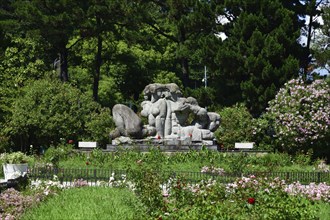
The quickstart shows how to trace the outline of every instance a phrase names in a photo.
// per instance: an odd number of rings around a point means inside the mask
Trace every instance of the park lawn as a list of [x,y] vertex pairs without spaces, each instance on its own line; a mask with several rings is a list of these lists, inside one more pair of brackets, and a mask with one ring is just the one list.
[[64,190],[58,195],[53,196],[35,207],[29,210],[23,215],[21,219],[48,220],[61,219],[65,220],[68,219],[72,220],[85,219],[93,220],[114,219],[118,220],[125,219],[146,219],[145,213],[146,213],[145,209],[143,206],[133,193],[127,189],[123,188],[88,187],[83,187],[79,188],[75,188]]

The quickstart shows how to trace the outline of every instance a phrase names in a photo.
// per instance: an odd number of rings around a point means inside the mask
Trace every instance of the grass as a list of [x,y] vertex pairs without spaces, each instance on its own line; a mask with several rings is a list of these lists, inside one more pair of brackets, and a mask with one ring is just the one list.
[[75,188],[62,191],[59,195],[54,196],[37,206],[31,209],[23,215],[21,219],[26,220],[30,219],[39,220],[69,219],[71,220],[86,219],[93,220],[114,219],[118,220],[125,219],[146,219],[144,208],[134,194],[127,189],[123,188],[84,187],[83,187],[81,188]]
[[330,204],[328,203],[320,203],[318,204],[319,208],[319,212],[318,216],[320,220],[326,220],[330,219]]

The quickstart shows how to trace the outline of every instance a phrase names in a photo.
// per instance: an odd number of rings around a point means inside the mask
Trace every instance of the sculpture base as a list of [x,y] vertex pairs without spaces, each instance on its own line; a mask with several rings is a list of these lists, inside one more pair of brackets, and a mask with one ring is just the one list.
[[153,148],[159,149],[165,152],[185,151],[194,150],[198,151],[203,149],[204,147],[210,150],[219,150],[215,140],[205,140],[196,142],[192,141],[192,138],[163,138],[157,139],[159,138],[136,139],[132,139],[128,137],[122,136],[113,140],[112,139],[112,143],[107,145],[107,151],[116,151],[122,149],[131,149],[139,151],[146,152]]
[[215,145],[203,145],[199,144],[191,145],[166,145],[160,144],[156,145],[152,144],[141,144],[135,143],[133,144],[128,144],[116,145],[108,144],[107,147],[107,151],[111,152],[120,150],[124,149],[124,150],[128,149],[135,150],[142,152],[147,152],[151,149],[159,149],[160,151],[167,152],[187,152],[191,150],[194,150],[199,151],[203,149],[203,147],[207,148],[208,150],[212,150],[217,151],[219,146]]

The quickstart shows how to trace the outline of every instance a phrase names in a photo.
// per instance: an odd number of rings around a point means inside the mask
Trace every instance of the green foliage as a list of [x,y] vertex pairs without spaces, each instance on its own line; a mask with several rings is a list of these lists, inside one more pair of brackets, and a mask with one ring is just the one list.
[[10,148],[12,144],[9,137],[5,135],[0,132],[0,153],[8,151],[10,151]]
[[33,80],[41,78],[45,73],[47,66],[44,62],[42,55],[42,51],[45,46],[40,42],[35,39],[31,38],[23,38],[17,37],[12,39],[11,46],[7,47],[2,61],[0,64],[0,70],[2,73],[2,78],[8,80],[10,79],[12,84],[16,87],[21,87],[26,84],[27,80]]
[[266,115],[262,115],[262,116],[258,118],[254,118],[252,122],[253,123],[253,127],[252,131],[253,135],[253,139],[256,144],[256,149],[265,150],[270,150],[274,151],[275,147],[273,143],[274,142],[274,138],[275,132],[272,124],[273,120]]
[[190,96],[196,98],[200,106],[204,106],[206,107],[211,106],[215,104],[216,96],[216,90],[210,87],[205,88],[203,87],[199,88],[195,88],[195,89],[186,88],[185,94],[186,92],[186,97]]
[[123,95],[126,99],[131,98],[132,95],[134,99],[137,99],[139,95],[146,85],[153,80],[151,79],[158,73],[152,70],[155,69],[163,69],[162,62],[164,58],[161,53],[153,48],[143,47],[143,45],[138,44],[134,46],[130,46],[129,44],[124,41],[117,41],[116,48],[116,61],[112,63],[108,63],[110,70],[110,74],[115,80],[116,86],[117,84]]
[[50,163],[55,167],[57,168],[59,167],[59,163],[61,160],[65,160],[73,153],[72,150],[72,146],[70,145],[60,145],[56,148],[52,146],[47,149],[44,155],[44,158],[45,162]]
[[124,101],[124,97],[123,96],[117,87],[113,78],[104,76],[100,81],[99,88],[99,101],[102,106],[105,106],[111,108],[116,104],[121,103]]
[[161,71],[161,72],[157,74],[153,80],[154,83],[160,83],[162,84],[173,83],[177,84],[180,88],[183,88],[182,81],[174,74],[176,73],[171,72]]
[[114,170],[139,170],[142,164],[144,169],[148,169],[156,172],[169,171],[173,170],[179,172],[201,172],[204,166],[222,168],[225,172],[232,173],[270,172],[268,171],[279,172],[302,172],[309,171],[311,172],[315,170],[315,166],[312,154],[298,154],[294,156],[284,153],[233,153],[221,153],[205,149],[201,151],[191,151],[183,153],[177,152],[169,155],[154,148],[148,152],[141,152],[134,150],[118,150],[117,152],[109,153],[102,152],[100,149],[94,149],[88,157],[86,154],[69,154],[72,156],[64,160],[60,161],[60,168],[85,168],[88,161],[88,168],[110,168]]
[[49,146],[52,144],[60,143],[61,138],[67,140],[73,137],[80,139],[83,137],[98,137],[102,136],[99,130],[86,132],[86,127],[93,130],[93,126],[100,125],[104,128],[108,122],[108,127],[112,126],[110,120],[106,120],[101,123],[99,117],[104,118],[108,110],[101,110],[100,106],[89,97],[68,84],[64,84],[58,81],[43,80],[39,80],[25,87],[21,97],[17,98],[13,104],[12,111],[12,115],[5,127],[6,133],[10,136],[14,143],[18,143],[24,147],[31,145],[38,146]]
[[221,123],[218,129],[215,134],[218,142],[224,145],[224,149],[233,149],[235,142],[253,142],[252,130],[253,126],[252,121],[252,117],[245,106],[238,104],[232,107],[227,107],[223,109],[219,112],[221,119]]
[[134,182],[135,186],[135,191],[141,202],[148,208],[147,213],[152,216],[157,216],[159,211],[164,205],[162,193],[160,186],[164,181],[160,174],[160,173],[154,171],[148,167],[147,167],[142,164],[137,170],[128,170],[128,175],[130,179]]
[[106,162],[108,162],[110,158],[108,154],[103,153],[101,149],[96,148],[95,150],[94,148],[90,154],[88,162],[90,162],[94,165],[99,167],[103,167],[106,166]]
[[243,178],[237,180],[232,184],[224,185],[211,181],[202,182],[196,185],[182,185],[181,179],[173,180],[169,197],[167,198],[166,211],[168,217],[175,219],[245,219],[249,218],[258,219],[316,219],[318,215],[319,206],[315,206],[314,202],[298,195],[293,196],[283,191],[283,186],[280,180],[267,180],[259,178]]
[[[304,58],[300,52],[301,47],[297,42],[300,32],[299,19],[292,9],[286,8],[286,4],[282,1],[266,0],[268,1],[227,1],[225,8],[233,14],[231,21],[224,25],[224,32],[228,38],[221,43],[215,58],[216,66],[213,70],[221,80],[214,82],[219,94],[218,99],[226,103],[232,104],[236,102],[244,102],[253,116],[259,116],[267,106],[268,101],[274,98],[277,90],[288,80],[293,76],[298,74],[299,64],[299,60]],[[291,48],[289,51],[285,48]]]
[[12,37],[10,44],[6,49],[1,57],[0,68],[1,75],[0,76],[0,124],[10,113],[10,109],[11,105],[14,100],[19,94],[20,88],[34,80],[38,79],[42,77],[47,74],[47,66],[45,63],[42,53],[45,49],[45,46],[40,42],[35,39],[26,37],[27,38],[16,37]]
[[19,151],[18,152],[6,153],[1,154],[0,157],[0,161],[3,163],[13,164],[28,163],[31,159],[32,158],[23,153]]
[[[243,215],[243,216],[247,215],[254,216],[258,219],[299,219],[303,218],[308,219],[314,219],[317,215],[317,209],[313,206],[313,202],[305,198],[303,198],[297,195],[293,196],[287,194],[283,189],[284,183],[277,179],[271,180],[262,179],[246,178],[242,177],[242,181],[235,181],[238,186],[234,193],[229,197],[239,204],[237,205],[243,209],[239,216]],[[248,198],[252,198],[256,200],[252,205],[247,203]]]
[[100,109],[96,112],[91,112],[87,121],[86,122],[85,134],[81,136],[84,138],[94,140],[98,142],[99,146],[104,147],[110,142],[109,137],[110,131],[114,129],[115,126],[113,121],[111,115],[110,109],[106,108],[101,108],[103,109]]

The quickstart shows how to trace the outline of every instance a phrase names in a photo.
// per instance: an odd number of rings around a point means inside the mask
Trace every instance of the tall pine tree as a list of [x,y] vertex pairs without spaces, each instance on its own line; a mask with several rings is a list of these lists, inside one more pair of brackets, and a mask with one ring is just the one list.
[[277,90],[289,79],[298,74],[299,64],[299,60],[296,56],[300,46],[297,41],[300,34],[300,29],[297,20],[296,14],[292,11],[284,7],[279,0],[247,1],[227,1],[226,9],[228,21],[224,30],[227,38],[219,49],[215,60],[216,64],[220,67],[217,71],[219,77],[216,83],[218,90],[219,101],[227,105],[230,105],[240,101],[245,102],[250,112],[256,116],[261,114],[267,106],[268,101],[274,98]]
[[75,30],[79,29],[80,24],[83,23],[85,15],[82,6],[83,2],[75,0],[63,1],[39,0],[35,0],[25,1],[19,0],[12,3],[15,8],[15,12],[19,19],[22,31],[27,34],[32,35],[39,35],[51,45],[54,49],[54,60],[56,55],[57,57],[54,63],[55,68],[59,71],[59,78],[63,81],[69,81],[68,66],[68,62],[69,50],[68,43]]

